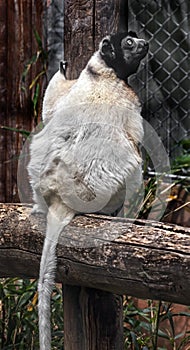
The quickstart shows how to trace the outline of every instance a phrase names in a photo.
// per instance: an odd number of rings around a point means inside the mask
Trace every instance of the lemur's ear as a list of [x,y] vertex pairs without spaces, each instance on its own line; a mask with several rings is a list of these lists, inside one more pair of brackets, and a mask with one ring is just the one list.
[[106,38],[102,40],[100,52],[102,56],[106,56],[107,58],[114,59],[116,57],[115,53],[114,48],[109,39],[110,38]]
[[67,61],[62,61],[61,59],[59,66],[60,73],[64,75],[66,78],[66,72],[68,64]]
[[133,38],[138,38],[137,34],[135,32],[131,31],[129,31],[128,34],[128,36],[135,37]]

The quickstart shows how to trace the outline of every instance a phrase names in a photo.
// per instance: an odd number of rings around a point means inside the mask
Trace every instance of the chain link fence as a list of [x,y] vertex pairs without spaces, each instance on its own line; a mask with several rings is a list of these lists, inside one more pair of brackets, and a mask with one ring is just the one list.
[[161,138],[172,162],[175,158],[183,153],[182,140],[190,139],[190,118],[189,114],[190,106],[190,64],[189,60],[190,44],[190,19],[189,15],[190,11],[190,4],[189,0],[128,0],[128,29],[136,32],[142,37],[146,38],[149,42],[150,46],[150,51],[149,55],[142,65],[137,76],[130,79],[130,83],[135,89],[140,97],[143,107],[143,117],[150,123]]

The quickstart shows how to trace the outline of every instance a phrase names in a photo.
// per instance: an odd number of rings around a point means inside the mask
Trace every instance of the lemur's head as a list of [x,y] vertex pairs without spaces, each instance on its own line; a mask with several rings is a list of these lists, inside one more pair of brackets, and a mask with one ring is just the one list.
[[136,34],[137,33],[131,32],[126,33],[119,33],[111,35],[106,36],[101,42],[99,47],[99,51],[101,56],[105,62],[107,66],[113,68],[119,78],[125,80],[131,75],[136,72],[139,66],[140,62],[146,55],[148,51],[149,46],[147,42],[143,39],[139,39]]

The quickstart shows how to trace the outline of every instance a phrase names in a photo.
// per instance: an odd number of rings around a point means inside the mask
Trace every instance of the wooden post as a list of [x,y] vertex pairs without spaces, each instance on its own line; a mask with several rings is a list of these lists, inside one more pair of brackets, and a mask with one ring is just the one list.
[[93,53],[98,47],[100,40],[106,35],[118,31],[120,14],[123,7],[124,6],[120,4],[124,1],[122,0],[66,0],[64,2],[64,57],[68,62],[68,79],[76,79],[86,64]]
[[65,285],[64,288],[64,330],[65,334],[64,341],[64,350],[123,350],[123,332],[122,297],[114,295],[114,294],[90,288],[80,287],[76,287]]
[[[122,302],[122,297],[110,293],[88,288],[84,288],[79,286],[75,287],[66,285],[64,287],[64,325],[65,329],[64,346],[65,350],[123,350]],[[65,25],[64,42],[64,46],[65,58],[68,62],[68,79],[76,79],[86,64],[93,53],[98,47],[99,42],[105,35],[118,30],[120,9],[120,0],[77,0],[65,0],[65,16],[64,21]]]

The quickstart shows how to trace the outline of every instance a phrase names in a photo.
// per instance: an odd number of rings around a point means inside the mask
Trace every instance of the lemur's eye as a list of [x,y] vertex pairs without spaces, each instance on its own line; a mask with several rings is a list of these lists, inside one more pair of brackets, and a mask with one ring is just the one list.
[[133,40],[131,38],[127,38],[126,43],[127,41],[128,46],[132,46],[133,44]]

